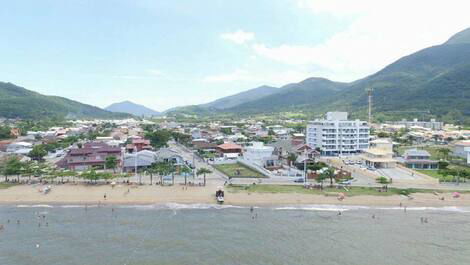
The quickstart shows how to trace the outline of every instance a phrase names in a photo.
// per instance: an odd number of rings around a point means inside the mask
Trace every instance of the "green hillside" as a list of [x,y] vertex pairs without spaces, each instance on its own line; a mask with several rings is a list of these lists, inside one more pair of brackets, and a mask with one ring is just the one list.
[[0,82],[0,117],[11,118],[36,119],[49,118],[125,118],[131,116],[127,114],[117,113],[113,113],[93,106],[80,103],[79,102],[56,96],[46,96],[26,89],[15,85],[11,83]]
[[[227,108],[223,108],[225,113],[244,114],[253,114],[289,111],[300,111],[314,113],[323,113],[327,111],[338,110],[349,111],[356,117],[366,118],[367,108],[367,89],[373,89],[373,108],[376,118],[393,119],[417,117],[422,118],[429,118],[434,117],[450,122],[470,124],[470,28],[454,35],[446,43],[425,49],[404,57],[389,65],[377,73],[350,83],[340,83],[320,78],[310,78],[299,83],[287,85],[278,89],[277,92]],[[204,105],[200,105],[201,113],[211,112]]]

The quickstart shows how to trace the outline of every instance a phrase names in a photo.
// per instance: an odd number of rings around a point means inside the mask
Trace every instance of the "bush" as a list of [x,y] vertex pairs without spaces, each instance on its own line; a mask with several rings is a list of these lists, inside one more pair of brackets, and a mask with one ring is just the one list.
[[384,184],[388,184],[390,183],[388,179],[389,178],[383,177],[385,176],[381,176],[377,178],[376,179],[377,183]]

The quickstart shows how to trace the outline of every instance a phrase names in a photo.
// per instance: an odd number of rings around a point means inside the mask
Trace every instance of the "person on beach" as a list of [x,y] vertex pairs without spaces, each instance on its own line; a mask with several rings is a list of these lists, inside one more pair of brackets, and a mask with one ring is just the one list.
[[107,197],[106,193],[105,192],[104,196],[103,197],[105,201]]

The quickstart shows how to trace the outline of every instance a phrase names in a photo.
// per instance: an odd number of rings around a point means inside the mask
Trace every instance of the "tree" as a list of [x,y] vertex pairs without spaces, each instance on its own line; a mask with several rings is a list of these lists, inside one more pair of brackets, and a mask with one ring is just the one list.
[[204,186],[206,186],[206,174],[211,174],[212,172],[212,171],[206,168],[202,167],[203,168],[199,168],[196,173],[199,177],[199,175],[203,175],[204,179]]
[[333,185],[333,180],[335,176],[335,169],[333,168],[328,168],[328,169],[324,171],[319,175],[323,175],[322,177],[326,179],[327,178],[331,179],[330,180],[330,187],[334,186]]
[[3,174],[5,175],[5,181],[9,180],[8,179],[8,176],[18,175],[18,177],[21,173],[21,169],[23,165],[23,163],[16,157],[11,157],[6,161]]
[[29,152],[28,156],[32,159],[38,161],[42,161],[44,156],[48,155],[47,154],[47,152],[45,149],[43,145],[35,145],[31,151]]
[[93,182],[93,180],[96,184],[96,182],[100,177],[98,173],[93,169],[90,170],[86,171],[85,171],[81,173],[80,177],[81,177],[87,180]]
[[289,153],[287,159],[289,163],[289,166],[293,166],[292,165],[297,159],[297,155],[294,153]]
[[145,134],[145,138],[150,140],[151,144],[154,148],[158,148],[165,147],[167,146],[167,142],[170,140],[171,134],[168,130],[159,130],[152,132],[148,132]]
[[437,152],[442,155],[442,157],[446,160],[448,160],[449,156],[449,154],[451,151],[450,149],[446,148],[439,148],[438,147]]
[[187,175],[191,173],[192,171],[189,167],[185,166],[181,166],[180,169],[180,174],[184,175],[185,181],[185,185],[187,185]]
[[10,136],[11,129],[9,127],[5,126],[0,126],[0,140],[7,139],[9,139],[11,135]]
[[106,169],[112,169],[114,173],[115,172],[115,168],[117,167],[118,162],[116,156],[107,156],[105,160],[105,165]]
[[[155,164],[156,173],[157,171],[161,178],[161,185],[163,185],[163,176],[166,176],[174,173],[175,169],[174,165],[170,163],[160,162],[159,162]],[[172,174],[172,181],[174,185],[174,177]]]
[[445,161],[439,161],[438,164],[438,168],[443,170],[447,169],[448,165],[449,167],[449,162]]

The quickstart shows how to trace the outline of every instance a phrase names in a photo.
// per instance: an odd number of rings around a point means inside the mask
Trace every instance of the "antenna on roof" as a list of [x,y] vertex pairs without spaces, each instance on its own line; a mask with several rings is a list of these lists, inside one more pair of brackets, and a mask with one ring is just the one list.
[[372,120],[372,96],[373,88],[367,88],[366,90],[368,93],[368,121],[370,127]]

